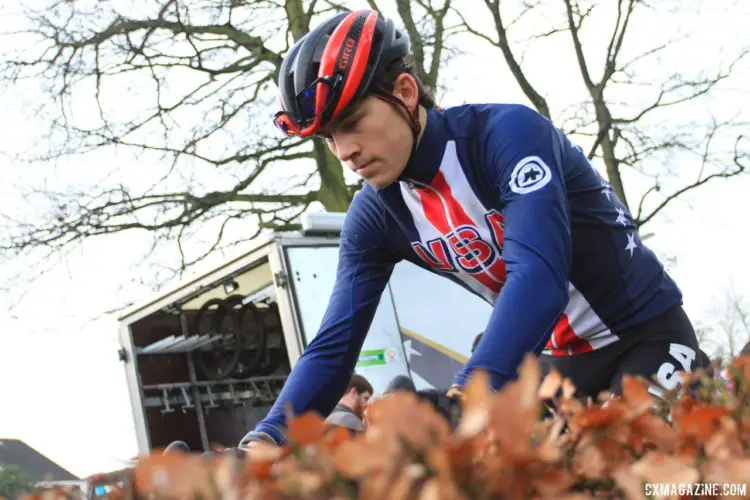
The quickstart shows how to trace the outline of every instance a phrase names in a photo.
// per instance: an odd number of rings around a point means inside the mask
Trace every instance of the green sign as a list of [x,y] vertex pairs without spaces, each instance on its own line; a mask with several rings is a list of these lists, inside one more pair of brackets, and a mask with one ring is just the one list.
[[360,355],[358,360],[357,367],[362,367],[379,365],[383,365],[387,364],[385,352],[385,349],[380,349],[376,350],[369,350],[361,351]]

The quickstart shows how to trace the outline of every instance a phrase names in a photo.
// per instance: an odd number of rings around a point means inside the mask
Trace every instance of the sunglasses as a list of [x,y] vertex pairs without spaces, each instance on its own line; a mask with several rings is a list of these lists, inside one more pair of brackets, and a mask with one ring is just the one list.
[[318,130],[320,119],[336,101],[344,79],[342,74],[339,73],[332,77],[327,76],[319,77],[294,97],[301,115],[298,119],[285,111],[279,111],[274,118],[274,123],[279,130],[288,137],[305,136],[313,135]]

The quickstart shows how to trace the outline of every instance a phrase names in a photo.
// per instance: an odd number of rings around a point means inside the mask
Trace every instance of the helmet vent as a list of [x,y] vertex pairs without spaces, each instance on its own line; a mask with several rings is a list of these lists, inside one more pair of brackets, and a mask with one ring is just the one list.
[[355,40],[359,40],[366,20],[366,15],[359,15],[355,21],[353,22],[351,27],[349,31],[349,36]]

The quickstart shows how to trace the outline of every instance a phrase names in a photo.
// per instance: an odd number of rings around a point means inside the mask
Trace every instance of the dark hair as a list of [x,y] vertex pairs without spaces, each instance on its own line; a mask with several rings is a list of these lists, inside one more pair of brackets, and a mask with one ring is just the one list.
[[741,356],[750,355],[750,340],[749,342],[745,344],[745,345],[741,350],[739,354]]
[[406,73],[412,76],[415,80],[417,85],[419,98],[419,104],[428,109],[436,107],[435,99],[431,89],[422,82],[418,75],[414,64],[410,57],[405,57],[394,60],[377,79],[373,84],[384,87],[386,91],[393,92],[395,81],[400,74]]
[[374,393],[373,388],[366,378],[356,373],[354,373],[351,379],[348,387],[347,392],[353,388],[355,389],[358,394],[362,394],[368,391],[371,395]]

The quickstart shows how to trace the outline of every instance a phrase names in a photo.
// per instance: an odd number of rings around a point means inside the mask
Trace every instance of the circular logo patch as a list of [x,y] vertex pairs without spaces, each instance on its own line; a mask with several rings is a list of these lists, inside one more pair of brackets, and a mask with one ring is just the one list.
[[511,174],[509,185],[512,191],[519,194],[523,194],[535,191],[545,186],[551,179],[551,171],[541,158],[535,156],[531,156],[523,159],[515,166]]

